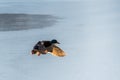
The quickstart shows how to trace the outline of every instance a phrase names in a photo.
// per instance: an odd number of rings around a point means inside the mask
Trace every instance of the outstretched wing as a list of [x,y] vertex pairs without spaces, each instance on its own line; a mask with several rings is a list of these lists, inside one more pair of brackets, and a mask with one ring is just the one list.
[[52,45],[52,50],[51,54],[55,56],[62,57],[64,57],[66,55],[64,51],[58,47],[54,45]]

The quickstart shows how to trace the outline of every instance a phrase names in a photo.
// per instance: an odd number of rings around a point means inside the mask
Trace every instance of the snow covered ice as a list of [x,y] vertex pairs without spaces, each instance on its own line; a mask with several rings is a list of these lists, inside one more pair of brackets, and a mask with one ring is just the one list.
[[[50,27],[38,28],[33,29],[33,27],[28,29],[21,30],[17,30],[11,31],[13,30],[0,31],[0,55],[1,53],[0,60],[0,80],[120,80],[120,36],[119,38],[120,30],[120,8],[119,1],[115,0],[108,1],[106,0],[94,0],[86,1],[88,0],[74,1],[66,1],[56,2],[52,1],[48,2],[27,1],[18,2],[14,0],[11,0],[14,2],[8,2],[4,0],[4,1],[1,0],[0,5],[0,13],[2,14],[6,13],[13,14],[11,13],[21,14],[25,13],[26,14],[31,14],[50,15],[59,17],[59,18],[58,22],[54,24]],[[36,42],[40,40],[50,40],[52,39],[56,39],[62,44],[58,45],[67,53],[67,56],[63,57],[64,58],[55,57],[49,54],[39,56],[31,55],[30,52]],[[2,26],[0,26],[0,28],[5,28]]]

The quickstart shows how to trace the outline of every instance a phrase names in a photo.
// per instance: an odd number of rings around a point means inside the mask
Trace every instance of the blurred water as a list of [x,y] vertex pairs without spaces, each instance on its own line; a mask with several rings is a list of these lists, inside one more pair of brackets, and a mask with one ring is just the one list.
[[[117,0],[109,0],[111,1],[103,0],[89,0],[91,1],[84,0],[86,1],[74,2],[34,2],[30,2],[29,4],[26,2],[12,2],[0,3],[0,12],[1,14],[5,13],[14,14],[41,14],[62,17],[62,20],[56,25],[55,26],[57,27],[49,27],[41,30],[41,29],[30,30],[10,32],[0,32],[0,43],[1,51],[0,49],[1,54],[0,58],[1,68],[0,76],[1,80],[17,80],[15,79],[24,80],[36,80],[40,79],[49,80],[101,80],[120,80],[120,44],[120,35],[119,37],[120,31],[120,8],[119,1]],[[65,50],[68,54],[66,57],[62,58],[58,58],[47,55],[39,57],[29,55],[29,54],[26,53],[29,52],[35,43],[39,40],[47,39],[49,40],[52,38],[56,38],[61,44],[61,48]],[[30,22],[33,22],[37,19],[33,15],[32,17],[32,21],[30,18]],[[3,24],[7,27],[9,25]],[[15,17],[15,21],[18,20]],[[24,24],[24,18],[23,20],[22,18],[23,22]],[[3,21],[6,22],[6,19]],[[29,16],[31,19],[31,15]],[[30,23],[30,27],[32,24]],[[22,16],[23,19],[23,15]]]
[[49,27],[53,25],[57,22],[57,18],[53,16],[49,15],[43,15],[37,14],[39,15],[35,14],[13,14],[15,13],[11,14],[7,13],[9,14],[0,14],[0,31],[9,31],[22,30],[31,29],[40,28]]

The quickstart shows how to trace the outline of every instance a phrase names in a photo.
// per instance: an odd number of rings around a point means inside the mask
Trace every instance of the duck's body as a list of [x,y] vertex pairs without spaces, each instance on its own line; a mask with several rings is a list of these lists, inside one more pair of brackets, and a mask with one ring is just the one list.
[[36,55],[40,56],[40,54],[47,54],[49,52],[54,55],[57,56],[61,57],[65,56],[65,55],[64,51],[55,45],[55,44],[59,44],[60,43],[56,41],[58,40],[52,40],[50,41],[39,41],[34,47],[32,51],[32,54],[38,54]]

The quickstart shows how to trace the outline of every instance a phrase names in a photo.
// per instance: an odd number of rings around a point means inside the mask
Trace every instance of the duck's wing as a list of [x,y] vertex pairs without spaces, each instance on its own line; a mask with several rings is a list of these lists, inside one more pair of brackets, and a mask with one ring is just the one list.
[[55,56],[62,57],[64,57],[66,54],[62,49],[55,45],[50,46],[52,47],[52,50],[51,54]]

